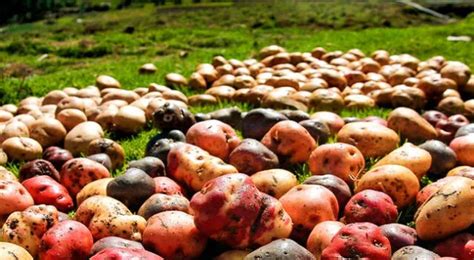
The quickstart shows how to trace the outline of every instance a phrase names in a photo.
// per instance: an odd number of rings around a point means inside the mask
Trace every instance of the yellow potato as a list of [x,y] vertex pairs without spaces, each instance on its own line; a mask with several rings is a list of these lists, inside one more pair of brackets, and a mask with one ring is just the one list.
[[12,243],[4,242],[0,242],[0,259],[5,260],[33,260],[33,257],[22,247]]
[[270,195],[278,199],[294,186],[299,185],[296,176],[292,173],[286,170],[280,169],[271,169],[258,172],[252,175],[251,178],[258,190],[265,193]]
[[102,178],[104,179],[99,179],[89,183],[81,189],[81,190],[76,196],[77,205],[79,205],[85,200],[90,197],[97,195],[102,195],[106,196],[107,194],[106,189],[107,191],[107,186],[110,181],[114,179],[112,178]]

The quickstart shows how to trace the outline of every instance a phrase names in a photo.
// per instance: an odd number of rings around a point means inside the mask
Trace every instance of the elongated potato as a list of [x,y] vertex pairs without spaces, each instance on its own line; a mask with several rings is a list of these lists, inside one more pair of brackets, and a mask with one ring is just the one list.
[[384,192],[390,196],[397,207],[402,208],[408,205],[415,200],[417,194],[420,188],[418,179],[414,173],[409,169],[403,166],[397,165],[383,165],[372,169],[363,175],[356,184],[355,192],[357,193],[363,190],[370,189]]
[[430,168],[432,160],[430,153],[412,144],[407,142],[402,146],[396,149],[384,157],[375,164],[374,167],[390,164],[394,164],[404,166],[411,170],[416,176],[420,179],[425,175]]
[[402,137],[407,139],[411,142],[422,142],[428,140],[437,138],[437,133],[434,127],[419,114],[414,110],[409,108],[403,107],[399,107],[391,112],[387,120],[388,126],[390,128],[397,132],[399,132]]
[[441,239],[458,232],[466,229],[474,223],[474,181],[468,178],[460,177],[451,181],[443,186],[420,207],[415,215],[416,230],[419,237],[424,240],[434,240]]

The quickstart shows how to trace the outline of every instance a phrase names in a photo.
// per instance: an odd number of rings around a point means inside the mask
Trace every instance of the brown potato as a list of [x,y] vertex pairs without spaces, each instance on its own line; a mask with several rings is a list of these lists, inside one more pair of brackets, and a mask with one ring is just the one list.
[[119,82],[114,78],[110,76],[105,75],[101,75],[96,78],[96,85],[100,90],[108,88],[121,88],[121,86]]
[[0,242],[0,259],[7,260],[19,260],[17,259],[26,260],[33,260],[33,258],[28,251],[24,249],[24,248],[13,243],[4,242]]
[[11,172],[2,166],[0,166],[0,181],[18,181],[17,177]]
[[74,155],[78,155],[81,153],[87,153],[88,147],[91,141],[104,137],[104,133],[101,126],[94,122],[87,121],[76,126],[66,135],[64,143],[64,148],[70,151]]
[[77,109],[71,109],[73,108],[69,109],[65,109],[60,112],[56,115],[57,120],[59,120],[63,125],[66,129],[68,131],[69,131],[79,124],[87,121],[87,118],[85,114],[81,111]]
[[3,126],[3,130],[0,130],[0,143],[1,143],[7,139],[13,137],[30,137],[30,132],[28,126],[24,123],[20,121],[11,121]]
[[42,118],[37,120],[32,124],[30,133],[30,137],[34,139],[40,143],[43,147],[47,147],[56,145],[62,143],[66,135],[66,130],[59,120],[52,118]]
[[127,133],[132,133],[130,134],[137,133],[143,129],[146,123],[146,117],[144,111],[134,106],[128,105],[130,106],[125,106],[120,108],[117,114],[113,118],[113,122],[117,130]]
[[88,155],[103,153],[107,154],[110,158],[112,163],[112,169],[116,169],[121,167],[124,163],[125,159],[125,152],[122,146],[118,143],[109,139],[104,138],[100,139],[96,139],[90,142],[88,146]]
[[466,178],[460,177],[451,181],[443,186],[420,207],[415,215],[415,220],[416,230],[419,237],[424,240],[435,240],[445,238],[462,230],[466,229],[474,223],[474,205],[472,202],[474,198],[474,180]]
[[254,174],[250,177],[259,191],[265,193],[278,199],[294,186],[298,185],[298,181],[295,175],[287,170],[279,169],[271,169],[269,170],[260,171]]
[[440,72],[443,78],[448,78],[454,80],[459,87],[464,87],[468,81],[471,75],[471,72],[468,66],[463,63],[456,61],[448,61],[443,67]]
[[437,138],[437,133],[433,126],[414,110],[409,108],[399,107],[391,112],[387,120],[388,126],[390,128],[397,132],[399,132],[402,138],[407,138],[411,142],[422,142],[428,140]]
[[451,141],[450,145],[449,145],[452,150],[456,153],[457,161],[462,164],[465,165],[470,166],[474,166],[474,134],[469,134],[464,136],[458,137]]
[[331,135],[337,134],[342,127],[343,127],[345,123],[343,119],[337,114],[332,112],[324,111],[320,111],[313,114],[312,114],[310,118],[313,119],[318,120],[326,124],[329,128],[331,132]]
[[394,164],[404,166],[411,170],[416,176],[420,179],[427,173],[431,166],[432,160],[430,153],[408,142],[402,146],[394,150],[388,154],[376,163],[373,167],[390,164]]
[[384,192],[390,196],[397,207],[402,208],[415,201],[416,196],[420,188],[420,185],[417,176],[409,169],[403,166],[397,165],[383,165],[378,167],[377,167],[370,170],[361,177],[356,184],[355,192],[357,193],[363,190],[370,189]]
[[101,195],[106,196],[107,194],[107,186],[109,182],[113,180],[113,178],[103,178],[90,182],[83,187],[76,196],[76,201],[77,205],[79,205],[84,201],[90,197],[97,195]]
[[43,150],[40,144],[36,140],[26,137],[13,137],[6,140],[2,143],[2,150],[7,154],[9,158],[13,160],[26,161],[41,158]]
[[396,148],[400,140],[396,132],[380,124],[371,122],[354,122],[345,125],[337,134],[337,141],[353,145],[366,157],[379,157],[387,154]]
[[309,98],[309,107],[314,109],[318,111],[332,111],[336,112],[341,110],[344,106],[344,100],[340,94],[329,89],[322,89],[322,88],[314,91]]
[[236,167],[239,172],[249,174],[249,175],[257,172],[278,167],[279,163],[279,159],[273,152],[257,140],[247,138],[242,141],[229,155],[229,163]]
[[148,198],[142,205],[139,209],[137,213],[143,217],[147,220],[154,215],[162,212],[169,211],[181,211],[186,213],[190,213],[189,202],[184,196],[177,194],[172,195],[157,193]]

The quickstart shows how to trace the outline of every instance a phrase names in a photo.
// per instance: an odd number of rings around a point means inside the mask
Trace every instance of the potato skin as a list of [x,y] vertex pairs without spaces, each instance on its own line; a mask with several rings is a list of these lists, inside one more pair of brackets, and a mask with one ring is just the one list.
[[311,153],[317,146],[316,142],[305,128],[294,121],[287,120],[276,123],[265,135],[260,142],[280,157],[281,160],[286,161],[291,164],[300,163],[307,161]]
[[226,164],[220,159],[209,154],[209,153],[198,147],[190,144],[182,143],[178,143],[170,149],[168,156],[168,174],[172,179],[185,184],[194,191],[199,191],[206,182],[222,175],[232,173],[238,173],[234,166]]
[[88,151],[88,147],[91,141],[104,137],[104,133],[101,126],[97,122],[88,121],[79,124],[69,131],[65,137],[64,148],[69,151],[74,155],[78,155],[82,153],[86,154]]
[[399,107],[391,112],[387,120],[388,127],[399,133],[402,137],[407,139],[411,142],[419,143],[428,140],[437,138],[437,133],[433,126],[414,110],[409,108],[403,107]]
[[474,166],[474,134],[469,134],[464,136],[458,137],[451,141],[450,146],[449,144],[450,147],[456,154],[457,159],[460,164],[470,166]]
[[466,166],[459,166],[450,170],[447,174],[447,176],[460,176],[469,178],[474,180],[474,167]]
[[435,254],[435,253],[424,248],[417,246],[414,245],[410,246],[406,246],[401,248],[395,252],[392,256],[392,260],[402,260],[421,259],[438,259],[439,255]]
[[77,158],[70,160],[64,164],[62,168],[60,173],[61,177],[61,182],[68,190],[72,196],[76,196],[82,188],[86,185],[91,182],[99,179],[111,177],[109,171],[101,164],[86,158]]
[[107,194],[107,186],[109,182],[113,180],[113,178],[102,178],[104,179],[99,179],[91,182],[84,186],[76,196],[76,201],[77,205],[79,205],[85,200],[90,197],[97,195],[102,195],[106,196]]
[[359,174],[365,168],[365,160],[361,152],[353,145],[342,143],[335,143],[333,144],[325,144],[316,148],[311,154],[308,161],[309,169],[313,175],[317,175],[332,174],[344,180],[346,183],[351,184],[357,179]]
[[18,211],[11,214],[6,221],[2,228],[2,240],[6,242],[10,242],[21,246],[27,250],[32,256],[36,257],[38,253],[39,248],[42,237],[46,231],[58,223],[58,212],[55,207],[51,206],[41,205],[37,206],[35,205],[30,207],[23,211]]
[[378,225],[388,224],[396,221],[398,214],[397,208],[390,197],[386,194],[382,192],[368,189],[369,190],[364,190],[354,195],[345,206],[343,219],[345,223],[368,222]]
[[403,166],[409,169],[420,179],[427,173],[431,166],[432,160],[430,153],[408,142],[400,147],[394,150],[390,153],[377,162],[373,167],[390,164],[394,164]]
[[110,236],[100,239],[94,243],[91,249],[90,254],[90,255],[94,255],[103,250],[109,248],[129,248],[144,249],[143,245],[141,243],[134,241],[129,240],[114,236]]
[[472,202],[474,198],[474,181],[464,177],[460,177],[459,179],[453,180],[444,185],[423,204],[418,210],[415,215],[416,230],[420,238],[424,240],[433,240],[445,238],[457,232],[464,230],[473,224],[474,206]]
[[169,211],[181,211],[186,213],[190,213],[189,205],[189,201],[185,197],[181,195],[172,195],[162,194],[158,193],[153,195],[145,201],[138,211],[138,214],[148,220],[152,216],[162,212]]
[[157,177],[153,178],[153,179],[155,183],[155,193],[161,193],[169,195],[175,195],[173,194],[181,195],[185,194],[184,189],[173,180],[169,178],[164,176],[159,176],[161,177]]
[[78,221],[87,226],[93,235],[94,241],[109,236],[116,236],[136,241],[142,241],[142,234],[146,224],[146,220],[140,216],[134,215],[128,210],[126,206],[119,201],[110,197],[96,195],[85,200],[77,209],[74,220]]
[[474,235],[466,232],[463,232],[448,238],[437,243],[433,251],[441,256],[446,257],[451,257],[462,260],[470,260],[474,258]]
[[430,169],[429,169],[428,173],[437,176],[444,176],[444,174],[455,166],[457,161],[456,154],[451,148],[442,142],[437,140],[429,140],[418,146],[429,152],[432,158],[431,163]]
[[383,156],[394,150],[397,146],[400,140],[396,132],[377,123],[369,122],[355,122],[344,125],[337,135],[337,141],[353,145],[366,157],[378,157]]
[[302,184],[294,187],[281,197],[280,200],[285,210],[290,216],[294,224],[293,235],[296,238],[305,240],[315,225],[323,221],[330,220],[336,220],[339,212],[339,208],[337,200],[333,193],[325,187],[318,185],[312,185]]
[[185,259],[194,258],[200,256],[206,247],[207,239],[196,227],[193,216],[180,211],[167,211],[156,214],[148,220],[147,225],[143,233],[143,245],[167,259]]
[[324,175],[319,175],[311,176],[305,180],[302,184],[316,185],[320,185],[330,190],[335,196],[337,200],[340,209],[344,208],[347,202],[348,202],[352,195],[351,188],[343,180],[336,176],[331,174],[326,174]]
[[58,210],[66,213],[73,209],[74,205],[73,201],[68,192],[66,188],[56,181],[50,177],[45,175],[33,177],[21,183],[28,191],[33,198],[36,204],[44,204],[51,205],[55,206]]
[[118,260],[140,259],[153,260],[163,260],[163,258],[155,254],[150,252],[143,249],[133,248],[106,248],[96,254],[89,259],[92,260],[107,260],[111,259]]
[[397,207],[402,208],[408,205],[415,200],[417,194],[420,188],[418,179],[414,173],[404,166],[396,165],[383,165],[370,170],[362,176],[356,184],[355,192],[359,192],[363,190],[370,189],[384,192],[390,196]]
[[89,254],[93,245],[93,238],[90,231],[82,223],[71,220],[65,220],[55,225],[44,234],[41,240],[39,255],[40,259],[48,260],[63,259],[88,259]]
[[239,172],[249,174],[249,175],[258,172],[270,169],[277,168],[279,164],[279,160],[276,154],[269,149],[257,140],[248,138],[242,141],[229,155],[229,163],[236,167]]
[[4,242],[0,242],[0,258],[4,260],[19,260],[17,259],[26,260],[33,260],[33,258],[29,253],[29,252],[22,247],[12,243]]
[[295,259],[302,260],[315,260],[316,258],[306,249],[294,241],[290,239],[279,239],[271,242],[253,251],[246,256],[243,260],[251,260],[255,259],[268,260],[276,259],[287,260],[291,260]]
[[344,225],[343,223],[336,221],[323,221],[315,226],[309,236],[306,244],[306,248],[317,258],[315,259],[320,259],[323,250],[330,244],[332,239],[339,231]]
[[34,201],[32,197],[25,188],[21,184],[16,181],[6,180],[0,180],[0,216],[7,216],[11,213],[15,211],[21,211],[33,205],[34,205]]
[[220,121],[211,119],[201,122],[199,122],[190,127],[186,135],[186,142],[197,146],[205,150],[214,156],[218,157],[223,160],[226,161],[229,155],[235,147],[239,146],[240,139],[237,135],[234,130],[231,126]]
[[39,158],[41,157],[43,151],[40,143],[33,139],[26,137],[11,137],[6,140],[2,143],[2,147],[3,151],[7,154],[9,159],[23,161],[27,161]]
[[413,245],[417,242],[417,235],[416,230],[412,228],[402,224],[396,223],[389,223],[391,224],[386,224],[379,227],[382,229],[382,233],[389,239],[392,251],[395,251],[402,247],[406,246]]
[[292,173],[286,170],[280,169],[271,169],[269,170],[261,171],[256,173],[251,176],[251,178],[257,188],[262,192],[274,197],[278,199],[294,186],[299,185],[296,176]]

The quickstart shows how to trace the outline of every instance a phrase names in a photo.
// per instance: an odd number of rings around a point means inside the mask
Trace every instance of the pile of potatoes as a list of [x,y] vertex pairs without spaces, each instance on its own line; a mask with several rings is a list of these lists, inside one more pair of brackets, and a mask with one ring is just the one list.
[[[200,64],[189,79],[172,72],[165,77],[167,87],[151,83],[147,88],[124,90],[116,79],[104,75],[97,77],[95,86],[50,91],[45,97],[28,97],[16,105],[10,104],[0,107],[0,163],[15,162],[19,165],[18,175],[0,166],[0,259],[360,259],[474,259],[474,122],[474,102],[468,99],[474,92],[474,82],[466,65],[436,57],[423,62],[407,54],[390,56],[387,51],[376,51],[369,57],[358,50],[327,52],[319,47],[308,53],[288,53],[280,46],[270,46],[261,50],[258,58],[241,61],[216,56],[210,64]],[[160,132],[149,140],[140,159],[128,162],[121,143],[104,137],[107,130],[129,135],[151,127],[159,128]],[[364,118],[342,117],[336,113],[345,107],[364,108],[374,106],[394,107],[387,118],[372,116]],[[191,113],[189,107],[220,102],[226,100],[248,102],[257,107],[247,112],[234,108],[226,108],[208,113]],[[177,85],[201,89],[206,93],[189,97],[174,89]],[[139,73],[150,73],[157,68],[146,64]]]

